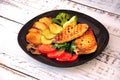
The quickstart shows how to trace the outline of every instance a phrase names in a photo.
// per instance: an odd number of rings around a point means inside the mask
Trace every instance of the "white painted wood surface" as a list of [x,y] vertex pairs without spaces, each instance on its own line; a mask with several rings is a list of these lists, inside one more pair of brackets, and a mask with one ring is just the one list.
[[[65,0],[0,0],[0,50],[0,80],[57,80],[107,80],[120,80],[120,49],[119,44],[120,46],[120,16],[112,13],[110,13],[100,10],[82,5],[72,2]],[[17,37],[20,30],[26,22],[27,22],[34,17],[47,11],[54,10],[56,9],[68,9],[73,10],[84,13],[96,19],[102,23],[107,29],[108,30],[110,35],[110,39],[108,45],[101,55],[100,55],[94,59],[82,65],[74,67],[68,68],[63,68],[53,67],[37,61],[32,58],[25,53],[20,47],[17,41]]]
[[69,0],[71,1],[79,3],[83,5],[85,5],[91,7],[96,8],[110,12],[120,15],[120,0]]

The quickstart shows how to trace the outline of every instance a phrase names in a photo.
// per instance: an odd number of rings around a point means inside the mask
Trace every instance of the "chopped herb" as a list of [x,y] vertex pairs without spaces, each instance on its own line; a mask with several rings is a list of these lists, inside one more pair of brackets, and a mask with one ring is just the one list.
[[68,52],[73,53],[73,50],[76,49],[75,42],[76,41],[72,41],[68,42],[59,44],[53,44],[53,47],[59,50],[64,50]]

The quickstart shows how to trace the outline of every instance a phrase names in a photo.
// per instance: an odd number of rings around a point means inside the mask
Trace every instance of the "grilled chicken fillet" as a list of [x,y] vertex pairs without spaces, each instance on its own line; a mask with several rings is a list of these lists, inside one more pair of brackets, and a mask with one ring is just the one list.
[[84,33],[86,34],[84,34],[80,37],[78,37],[75,41],[76,49],[74,50],[76,54],[80,54],[78,55],[83,54],[89,54],[95,52],[97,48],[97,43],[93,32],[91,28],[90,28]]
[[63,31],[62,32],[57,34],[54,39],[53,42],[54,43],[63,43],[68,42],[81,36],[87,31],[88,27],[88,25],[86,24],[78,24],[74,26],[69,26],[65,27]]

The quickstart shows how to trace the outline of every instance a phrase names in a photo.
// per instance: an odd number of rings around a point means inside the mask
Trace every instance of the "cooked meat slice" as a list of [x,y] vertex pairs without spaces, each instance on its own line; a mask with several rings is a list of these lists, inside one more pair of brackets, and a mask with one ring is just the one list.
[[37,48],[38,45],[32,44],[27,44],[26,48],[27,50],[28,51],[32,53],[33,54],[40,54]]
[[69,26],[64,28],[66,29],[63,29],[63,31],[55,36],[54,41],[53,39],[53,43],[61,43],[68,42],[78,37],[83,35],[87,30],[88,29],[88,25],[86,24],[78,24],[75,26]]
[[73,51],[77,52],[75,53],[80,55],[81,54],[89,54],[95,52],[97,48],[97,43],[93,32],[91,28],[89,28],[85,33],[84,35],[80,37],[75,40],[76,49]]

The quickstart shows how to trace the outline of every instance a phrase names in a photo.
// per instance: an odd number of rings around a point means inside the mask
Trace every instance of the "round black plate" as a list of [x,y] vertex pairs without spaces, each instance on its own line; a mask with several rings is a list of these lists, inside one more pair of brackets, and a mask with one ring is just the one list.
[[[109,35],[107,30],[106,29],[101,23],[89,16],[79,12],[68,10],[52,10],[54,11],[50,11],[39,15],[32,19],[24,25],[22,29],[20,31],[18,35],[18,42],[22,49],[28,54],[35,59],[39,61],[52,66],[61,67],[71,67],[79,65],[84,63],[94,58],[100,54],[101,54],[101,53],[107,45],[109,40]],[[39,18],[47,16],[45,17],[54,17],[59,13],[61,12],[65,12],[71,15],[72,16],[76,15],[78,18],[78,22],[81,23],[86,23],[93,29],[97,42],[98,47],[96,51],[96,52],[93,53],[88,55],[80,55],[76,61],[72,62],[61,62],[51,59],[50,59],[43,55],[34,55],[27,51],[26,48],[27,43],[26,41],[26,37],[25,39],[27,32],[28,34],[28,31],[32,26],[35,21],[39,20]]]

